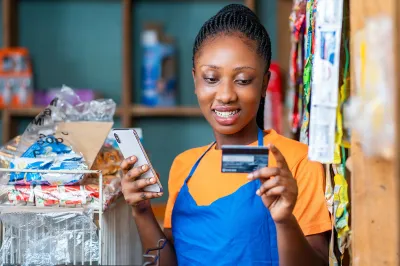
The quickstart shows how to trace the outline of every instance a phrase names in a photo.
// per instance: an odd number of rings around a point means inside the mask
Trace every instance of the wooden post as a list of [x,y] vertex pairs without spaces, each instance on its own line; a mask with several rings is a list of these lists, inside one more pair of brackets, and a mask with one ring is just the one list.
[[11,124],[11,118],[9,113],[8,110],[2,110],[2,120],[1,118],[2,126],[2,144],[4,144],[8,141],[9,141],[11,137],[10,134],[11,128],[10,130]]
[[[351,162],[352,168],[351,188],[352,210],[352,257],[354,266],[390,266],[399,265],[399,195],[399,157],[397,153],[398,148],[395,152],[395,160],[386,160],[379,158],[368,158],[364,155],[357,132],[352,132]],[[399,73],[399,37],[400,33],[399,26],[400,5],[398,0],[350,0],[351,40],[352,66],[352,90],[354,94],[355,70],[354,53],[356,49],[355,39],[357,32],[364,28],[366,20],[383,16],[389,17],[393,22],[393,34],[395,42],[394,60],[397,64],[394,73]],[[394,90],[395,99],[399,99],[400,75],[396,74],[397,78]],[[397,142],[396,147],[400,147],[399,140],[400,124],[398,115],[397,120]],[[397,115],[400,110],[399,105],[400,101],[396,100],[395,110]]]
[[10,47],[15,46],[17,41],[16,38],[17,34],[16,29],[17,29],[16,24],[17,20],[16,19],[16,0],[3,0],[2,3],[3,28],[3,47]]
[[123,6],[122,4],[123,14],[123,41],[122,58],[123,62],[122,79],[122,112],[121,116],[122,120],[122,127],[129,127],[131,124],[131,108],[130,108],[132,100],[132,62],[132,0],[123,0]]
[[251,9],[251,10],[255,12],[256,10],[256,0],[245,0],[245,5]]
[[[277,30],[278,34],[277,39],[277,61],[280,67],[282,78],[281,77],[282,88],[286,89],[282,92],[284,92],[283,98],[285,98],[287,93],[286,88],[288,88],[287,82],[289,74],[289,68],[291,45],[291,32],[289,24],[289,18],[292,11],[293,5],[293,1],[285,0],[277,0]],[[284,118],[283,127],[283,131],[285,136],[291,136],[292,134],[290,125],[288,120]],[[289,112],[292,111],[284,107],[283,113],[283,117],[289,117]]]

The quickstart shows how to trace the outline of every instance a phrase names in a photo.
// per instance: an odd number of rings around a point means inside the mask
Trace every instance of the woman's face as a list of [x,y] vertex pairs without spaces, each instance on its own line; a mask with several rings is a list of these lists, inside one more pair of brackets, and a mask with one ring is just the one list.
[[264,75],[265,64],[261,56],[257,55],[255,42],[233,35],[228,36],[222,35],[205,42],[197,53],[195,59],[195,67],[193,71],[193,76],[195,84],[195,92],[197,96],[200,107],[204,115],[214,130],[221,134],[227,135],[234,134],[240,131],[250,123],[256,123],[255,121],[261,97],[265,94],[265,87],[268,83],[268,75]]

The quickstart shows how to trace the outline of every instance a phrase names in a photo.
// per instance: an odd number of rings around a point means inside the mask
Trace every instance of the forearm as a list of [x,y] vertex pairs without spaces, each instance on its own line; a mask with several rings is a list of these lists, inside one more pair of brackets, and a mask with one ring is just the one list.
[[[159,240],[163,238],[167,239],[165,235],[162,231],[153,213],[150,208],[150,210],[137,212],[138,211],[133,210],[133,214],[140,238],[143,249],[144,252],[149,249],[156,247]],[[177,265],[176,257],[173,245],[169,240],[165,247],[161,251],[160,266],[172,266]]]
[[278,245],[280,264],[282,266],[325,266],[327,265],[324,259],[319,255],[314,250],[310,245],[304,235],[294,216],[292,216],[287,222],[283,223],[277,223],[276,225],[278,241]]

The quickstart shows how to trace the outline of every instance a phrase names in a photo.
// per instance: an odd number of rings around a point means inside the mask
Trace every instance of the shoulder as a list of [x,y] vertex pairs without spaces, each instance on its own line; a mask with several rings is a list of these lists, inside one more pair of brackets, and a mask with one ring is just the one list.
[[203,154],[208,147],[209,146],[203,146],[201,147],[193,148],[185,151],[176,156],[173,162],[173,165],[177,166],[181,166],[189,164],[194,164],[199,157]]
[[183,182],[188,175],[191,169],[199,157],[204,153],[208,146],[203,146],[201,147],[193,148],[185,151],[176,156],[173,162],[170,170],[169,179],[169,186],[178,186],[183,183]]
[[310,185],[315,182],[319,182],[324,179],[324,169],[322,164],[318,162],[308,160],[308,145],[302,143],[298,141],[290,139],[280,135],[278,135],[277,139],[276,144],[274,143],[282,153],[285,158],[290,169],[294,177],[300,182],[304,181],[304,185]]
[[281,152],[285,158],[289,167],[291,170],[295,170],[299,165],[299,164],[303,164],[304,162],[308,161],[308,147],[307,145],[295,140],[286,137],[278,134],[275,136],[273,143]]

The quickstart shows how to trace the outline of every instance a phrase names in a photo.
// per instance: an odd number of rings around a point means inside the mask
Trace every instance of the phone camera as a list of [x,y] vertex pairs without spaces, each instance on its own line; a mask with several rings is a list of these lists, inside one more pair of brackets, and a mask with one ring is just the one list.
[[114,136],[117,142],[120,143],[121,143],[119,138],[117,134],[115,133],[114,132]]

